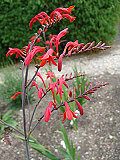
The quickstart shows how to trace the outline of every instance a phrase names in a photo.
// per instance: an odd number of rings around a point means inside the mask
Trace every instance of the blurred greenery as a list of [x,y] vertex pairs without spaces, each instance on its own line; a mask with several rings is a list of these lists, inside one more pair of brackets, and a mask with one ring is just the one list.
[[58,7],[68,7],[75,4],[75,9],[73,9],[73,16],[77,17],[73,23],[70,23],[69,20],[64,20],[57,24],[55,26],[48,30],[47,35],[52,34],[58,34],[60,30],[61,30],[67,27],[69,28],[69,36],[67,36],[67,40],[75,41],[77,39],[81,42],[87,42],[95,40],[97,44],[97,42],[101,40],[107,43],[109,43],[114,40],[114,39],[117,34],[118,29],[118,25],[120,6],[119,0],[88,0],[90,1],[84,0],[71,0],[73,1],[63,0],[60,1],[56,0],[49,0],[49,4],[47,0],[25,0],[27,1],[21,0],[1,0],[0,7],[0,23],[1,21],[0,30],[0,56],[1,62],[0,60],[0,65],[3,66],[10,63],[15,62],[15,56],[10,57],[6,58],[5,55],[9,47],[13,48],[17,48],[21,49],[23,46],[27,45],[29,40],[40,27],[39,21],[33,25],[33,30],[31,31],[29,27],[29,22],[34,16],[44,10],[49,15],[52,11]]
[[[22,96],[21,94],[17,96],[15,100],[12,98],[11,97],[17,92],[21,92],[22,90],[22,77],[21,72],[20,70],[16,70],[15,66],[14,69],[12,66],[12,69],[10,68],[5,69],[2,73],[2,77],[0,85],[0,101],[1,101],[6,105],[12,109],[20,109],[22,105]],[[31,89],[29,93],[29,101],[31,104],[34,99],[33,96],[33,91],[35,90]],[[27,103],[27,98],[26,100],[26,105]]]

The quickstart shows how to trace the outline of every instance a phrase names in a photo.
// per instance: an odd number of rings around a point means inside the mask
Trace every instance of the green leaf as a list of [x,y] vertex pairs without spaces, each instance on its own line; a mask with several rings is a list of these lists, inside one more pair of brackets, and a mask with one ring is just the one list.
[[59,147],[57,148],[64,156],[69,157],[69,154],[63,149]]
[[45,149],[41,148],[41,146],[37,144],[31,143],[31,147],[42,154],[43,155],[53,160],[60,160],[57,156],[56,158],[56,154],[55,156],[52,152],[45,148],[43,148]]
[[80,160],[80,151],[78,154],[77,160]]

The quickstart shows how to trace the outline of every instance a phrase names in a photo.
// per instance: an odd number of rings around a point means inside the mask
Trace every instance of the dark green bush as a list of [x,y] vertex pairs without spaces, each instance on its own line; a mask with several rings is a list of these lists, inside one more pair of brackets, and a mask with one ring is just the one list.
[[33,35],[34,32],[37,32],[37,30],[40,26],[41,25],[37,22],[33,25],[33,29],[31,32],[29,28],[29,23],[32,18],[37,14],[43,11],[47,12],[49,14],[55,9],[58,7],[68,7],[71,5],[75,5],[75,9],[73,11],[73,16],[77,17],[73,24],[72,22],[71,24],[68,20],[63,20],[60,25],[59,23],[55,25],[55,26],[51,28],[51,32],[54,34],[58,34],[60,30],[64,29],[68,24],[69,30],[69,35],[66,40],[70,40],[74,41],[77,39],[81,42],[87,42],[95,40],[97,42],[96,43],[101,40],[105,42],[109,43],[114,39],[116,35],[118,30],[117,28],[118,24],[119,12],[120,5],[119,4],[119,0],[74,0],[70,1],[66,0],[62,0],[58,2],[58,0],[35,0],[37,1],[29,0],[3,0],[0,4],[0,19],[1,23],[0,28],[0,63],[1,65],[5,65],[7,61],[7,63],[11,63],[11,60],[15,59],[14,58],[14,56],[6,59],[5,55],[8,50],[9,47],[17,48],[21,48],[26,45],[27,45],[29,40]]

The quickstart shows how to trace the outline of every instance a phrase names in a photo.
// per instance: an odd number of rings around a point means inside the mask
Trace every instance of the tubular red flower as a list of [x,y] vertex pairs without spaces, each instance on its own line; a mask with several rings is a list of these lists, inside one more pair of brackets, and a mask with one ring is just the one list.
[[88,100],[90,100],[90,98],[88,96],[84,95],[82,95],[82,97]]
[[72,91],[68,91],[68,98],[69,96],[72,97]]
[[46,47],[35,46],[31,52],[30,51],[25,60],[25,64],[26,66],[29,65],[32,60],[32,59],[35,55],[35,54],[39,52],[40,53],[44,53],[45,54],[44,50]]
[[[51,64],[51,62],[55,65],[57,66],[56,61],[55,63],[54,58],[56,58],[57,55],[55,51],[51,48],[47,51],[47,53],[42,56],[38,57],[37,58],[37,59],[42,60],[40,65],[41,65],[42,68],[47,62],[48,60],[50,66]],[[56,56],[52,56],[52,54],[53,52]]]
[[72,117],[77,118],[78,118],[73,111],[71,111],[69,106],[67,102],[66,101],[64,102],[65,106],[65,112],[61,114],[58,115],[63,115],[63,120],[61,121],[64,121],[67,117],[67,119],[72,120],[74,118]]
[[36,75],[36,76],[40,77],[40,78],[42,81],[45,88],[46,88],[45,82],[44,81],[40,73],[38,71]]
[[36,86],[36,87],[38,91],[38,85],[37,87],[36,81],[32,81],[32,83],[31,87]]
[[14,94],[11,98],[13,98],[15,100],[18,95],[21,94],[22,94],[22,92],[18,92]]
[[49,71],[45,74],[47,75],[47,79],[50,78],[52,84],[52,77],[55,78],[54,72]]
[[83,109],[79,102],[75,99],[73,100],[75,101],[77,105],[81,115],[83,115]]
[[50,89],[53,95],[54,103],[56,103],[55,98],[55,88],[57,88],[58,90],[57,82],[52,82],[54,83],[49,83],[49,85],[48,89]]
[[38,91],[38,96],[41,100],[42,96],[42,91],[45,95],[44,89],[43,91],[43,88],[40,88]]
[[50,118],[51,114],[51,109],[53,104],[54,108],[56,108],[57,109],[55,104],[51,101],[51,103],[50,101],[45,111],[44,118],[45,116],[45,122],[48,122]]
[[16,56],[17,59],[19,56],[19,55],[23,58],[24,53],[19,49],[17,48],[9,48],[9,50],[6,55],[7,58],[9,55],[11,56],[16,53],[17,53]]
[[64,8],[60,7],[54,10],[59,12],[61,13],[64,13],[71,14],[71,12],[74,7],[75,6],[71,6],[68,8]]
[[55,10],[51,13],[50,18],[54,21],[55,14],[57,17],[57,18],[62,19],[62,15],[59,13],[61,12],[59,12]]
[[[32,28],[33,23],[34,23],[38,20],[41,24],[42,26],[45,22],[46,25],[48,19],[49,22],[50,18],[47,14],[48,13],[42,12],[40,13],[34,17],[32,19],[29,24],[31,30]],[[45,16],[45,17],[44,18],[44,16]],[[39,19],[40,18],[42,19]]]
[[62,69],[62,62],[63,54],[61,54],[58,61],[58,71],[60,72]]
[[62,14],[62,18],[66,18],[70,20],[70,22],[73,22],[74,21],[76,17],[73,17],[68,14]]
[[58,49],[58,45],[59,41],[62,37],[66,35],[66,33],[68,33],[67,29],[68,31],[68,28],[66,28],[60,32],[57,36],[56,41],[56,46],[57,54],[59,54]]

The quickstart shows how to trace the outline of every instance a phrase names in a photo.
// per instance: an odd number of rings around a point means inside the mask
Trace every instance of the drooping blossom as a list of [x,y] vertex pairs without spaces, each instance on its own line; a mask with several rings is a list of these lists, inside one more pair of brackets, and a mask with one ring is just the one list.
[[21,94],[22,94],[22,92],[18,92],[14,94],[11,98],[13,98],[15,100],[18,95]]
[[58,71],[60,72],[62,69],[62,62],[63,54],[61,54],[58,61]]
[[51,103],[50,101],[45,111],[44,118],[45,116],[45,122],[48,122],[50,118],[51,114],[51,110],[52,106],[53,105],[55,109],[57,109],[56,105],[51,101]]
[[66,18],[70,20],[70,22],[73,22],[74,21],[76,17],[73,17],[68,14],[62,14],[62,18]]
[[71,111],[69,106],[67,102],[66,101],[64,102],[65,106],[65,112],[59,115],[63,115],[63,120],[61,121],[64,121],[67,117],[67,119],[72,120],[74,118],[72,117],[77,118],[78,118],[75,114],[75,112]]
[[44,81],[40,73],[38,71],[36,75],[36,76],[40,77],[40,78],[42,81],[45,88],[46,88],[45,82]]
[[43,91],[43,88],[40,88],[38,91],[38,96],[41,100],[42,96],[42,91],[45,95],[44,89]]
[[[31,30],[32,28],[33,22],[34,24],[37,20],[42,24],[40,25],[47,24],[49,23],[47,22],[50,21],[50,17],[48,16],[46,12],[42,12],[40,13],[33,18],[32,19],[29,24]],[[48,20],[49,21],[47,21],[47,20]]]
[[[36,58],[42,61],[41,62],[40,66],[43,67],[47,62],[48,60],[50,67],[51,65],[51,61],[56,67],[57,65],[58,64],[54,61],[54,57],[55,59],[57,55],[55,51],[51,48],[46,52],[47,53],[39,57]],[[56,56],[52,56],[52,53],[56,54],[54,55]]]
[[63,89],[62,91],[62,87],[63,83],[68,89],[68,86],[63,77],[64,76],[60,76],[62,77],[57,80],[59,85],[57,89],[57,91],[56,95],[59,94],[62,101],[62,93],[64,93]]
[[65,30],[59,31],[61,32],[57,35],[56,40],[56,46],[57,54],[59,54],[58,49],[59,40],[64,36],[67,35],[65,34],[69,32],[67,30],[69,29],[67,28],[63,29]]
[[35,54],[39,52],[40,53],[44,53],[45,55],[44,49],[47,47],[34,46],[34,47],[31,52],[30,51],[25,60],[25,64],[26,66],[29,65],[35,55]]
[[58,91],[58,87],[57,82],[52,82],[54,83],[49,83],[49,85],[48,89],[50,89],[52,93],[54,101],[55,105],[56,104],[55,97],[55,89],[56,87]]
[[33,82],[32,80],[32,84],[31,87],[36,86],[37,90],[40,90],[38,88],[38,84],[37,86],[35,79]]
[[69,6],[71,7],[67,8],[60,7],[56,9],[55,10],[55,11],[59,11],[60,13],[64,13],[71,14],[71,12],[74,7],[75,6]]
[[87,100],[91,100],[90,99],[88,96],[84,95],[81,96]]
[[75,101],[77,105],[81,115],[83,115],[83,109],[79,102],[75,99],[73,100]]
[[[24,53],[20,49],[17,48],[11,48],[9,47],[9,51],[7,52],[6,57],[8,57],[9,55],[12,56],[13,54],[16,54],[16,58],[18,58],[20,55],[22,58],[25,58],[23,57]],[[16,53],[17,53],[17,54]]]
[[69,15],[70,13],[71,15],[71,12],[74,7],[75,6],[71,6],[68,8],[64,8],[60,7],[56,9],[52,12],[50,16],[48,16],[46,12],[40,12],[39,14],[32,18],[32,19],[29,24],[31,30],[32,28],[33,23],[36,23],[34,22],[39,21],[41,25],[47,25],[51,24],[50,25],[55,22],[55,23],[64,18],[66,18],[70,20],[71,23],[72,21],[76,18]]

